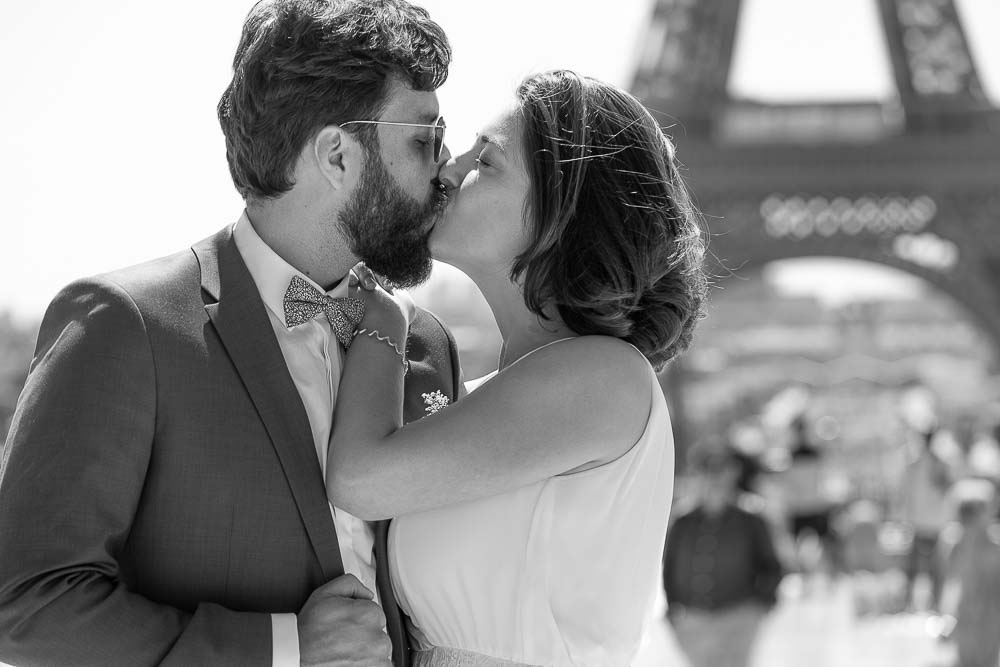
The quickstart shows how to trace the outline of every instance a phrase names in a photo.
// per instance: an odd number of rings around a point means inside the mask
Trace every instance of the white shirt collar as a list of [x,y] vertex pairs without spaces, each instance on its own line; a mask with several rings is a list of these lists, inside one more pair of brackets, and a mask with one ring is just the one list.
[[285,293],[292,278],[297,275],[315,288],[321,293],[325,293],[334,298],[347,297],[349,282],[346,277],[330,290],[326,291],[316,283],[286,262],[259,237],[245,211],[233,228],[234,241],[257,287],[264,305],[285,325],[284,304]]

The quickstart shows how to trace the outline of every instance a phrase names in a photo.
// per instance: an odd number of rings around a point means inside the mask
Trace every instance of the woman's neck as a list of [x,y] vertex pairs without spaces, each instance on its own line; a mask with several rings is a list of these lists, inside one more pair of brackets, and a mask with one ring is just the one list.
[[524,302],[521,289],[515,285],[504,275],[470,275],[480,289],[492,311],[501,334],[502,342],[498,368],[502,370],[528,353],[546,344],[562,339],[578,335],[567,327],[557,315],[548,320],[543,319],[529,309]]

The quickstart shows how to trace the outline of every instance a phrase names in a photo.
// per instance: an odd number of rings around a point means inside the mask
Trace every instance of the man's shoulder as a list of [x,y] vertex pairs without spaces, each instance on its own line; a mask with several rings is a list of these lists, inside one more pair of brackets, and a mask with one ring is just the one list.
[[417,305],[415,316],[410,326],[410,337],[416,336],[426,341],[427,344],[439,346],[447,346],[454,343],[454,338],[452,333],[441,319],[431,311]]
[[457,400],[460,386],[460,366],[457,345],[449,329],[437,316],[427,309],[418,307],[410,328],[407,344],[407,354],[410,364],[410,371],[406,378],[407,402],[412,401],[415,414],[421,414],[424,409],[425,395],[437,391],[443,392],[451,400]]
[[123,317],[151,324],[159,320],[166,324],[187,319],[179,316],[184,312],[202,311],[204,303],[201,292],[201,268],[194,250],[190,247],[171,254],[126,267],[78,279],[65,286],[49,305],[47,316],[55,320],[78,317],[84,312],[90,320],[98,313],[107,313],[99,320],[116,321]]
[[165,296],[196,287],[200,284],[200,272],[198,262],[192,250],[189,248],[172,254],[114,270],[85,279],[99,284],[106,283],[115,285],[125,291],[136,301],[157,300]]
[[200,247],[216,249],[228,228],[214,235],[170,254],[74,281],[70,287],[88,285],[97,288],[103,287],[124,292],[140,309],[195,298],[200,300],[202,270],[196,248]]
[[672,526],[683,525],[696,522],[699,520],[701,505],[695,498],[680,498],[675,502],[671,513],[673,518],[672,521]]
[[411,361],[416,358],[425,358],[435,366],[442,369],[458,364],[458,355],[457,344],[452,333],[440,318],[432,312],[424,308],[418,306],[409,330],[408,339],[408,351]]

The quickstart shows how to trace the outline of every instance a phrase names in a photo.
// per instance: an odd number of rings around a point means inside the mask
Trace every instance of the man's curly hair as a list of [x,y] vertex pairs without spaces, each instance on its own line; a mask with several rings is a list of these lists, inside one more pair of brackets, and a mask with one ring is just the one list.
[[[293,187],[292,172],[302,147],[324,126],[362,119],[376,119],[383,108],[389,77],[397,77],[418,91],[436,90],[446,79],[452,54],[446,36],[425,10],[402,0],[260,0],[247,16],[233,63],[233,77],[218,105],[218,115],[225,137],[229,167],[236,188],[246,201],[279,197]],[[351,126],[367,149],[378,145],[373,125]]]

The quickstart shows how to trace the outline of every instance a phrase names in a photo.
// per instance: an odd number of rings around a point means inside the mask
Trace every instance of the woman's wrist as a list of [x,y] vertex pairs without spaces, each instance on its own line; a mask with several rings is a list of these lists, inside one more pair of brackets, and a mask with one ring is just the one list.
[[370,330],[378,330],[383,336],[387,336],[404,343],[408,333],[407,322],[402,312],[379,308],[367,312],[358,327]]
[[359,342],[359,338],[364,337],[398,356],[404,368],[409,368],[405,353],[407,342],[409,317],[415,310],[405,291],[395,297],[380,287],[370,272],[364,268],[359,275],[358,282],[354,286],[357,291],[357,297],[366,302],[364,315],[354,332],[354,341]]
[[406,353],[406,344],[405,339],[401,341],[385,335],[377,329],[371,329],[364,327],[360,327],[356,329],[352,338],[352,347],[356,342],[358,338],[368,338],[378,345],[384,345],[386,352],[391,351],[397,356],[402,366],[404,374],[409,371],[409,363]]

